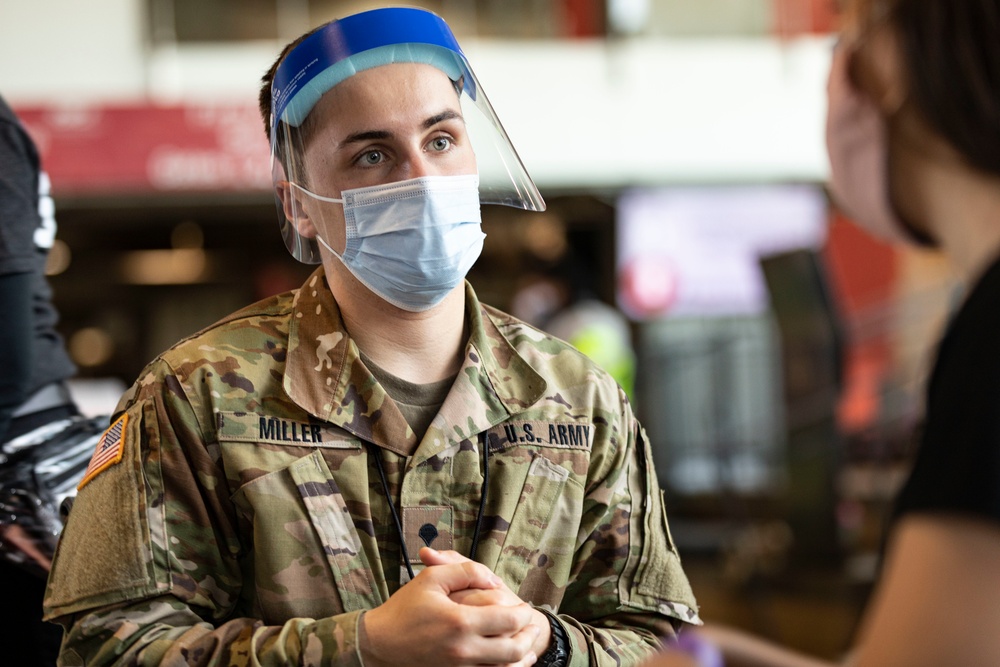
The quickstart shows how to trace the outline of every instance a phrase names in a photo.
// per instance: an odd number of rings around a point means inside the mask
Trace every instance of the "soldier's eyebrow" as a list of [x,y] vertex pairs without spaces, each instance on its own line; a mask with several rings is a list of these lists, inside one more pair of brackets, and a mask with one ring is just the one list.
[[343,148],[351,144],[365,141],[390,139],[394,136],[391,132],[384,130],[371,130],[350,134],[344,140],[340,142],[339,148]]
[[428,118],[422,124],[424,129],[428,129],[446,120],[462,119],[462,115],[456,111],[449,109]]
[[[368,130],[350,134],[340,142],[339,148],[343,148],[351,144],[367,141],[391,139],[395,137],[394,133],[388,130]],[[452,109],[447,109],[439,113],[429,117],[420,124],[423,129],[429,129],[442,122],[457,119],[462,120],[463,118],[460,113]]]

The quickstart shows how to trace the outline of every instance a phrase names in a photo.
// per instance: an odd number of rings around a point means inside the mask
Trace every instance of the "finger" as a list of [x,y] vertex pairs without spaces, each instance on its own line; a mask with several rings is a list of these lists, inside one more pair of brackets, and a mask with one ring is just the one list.
[[476,655],[475,659],[479,664],[492,665],[502,665],[506,667],[519,667],[533,665],[537,660],[537,656],[531,649],[539,631],[533,626],[529,626],[513,636],[484,638],[473,644]]
[[455,551],[451,550],[441,551],[436,550],[429,547],[422,547],[419,552],[419,556],[424,565],[428,566],[450,564],[456,564],[464,562],[472,562],[471,560]]
[[19,526],[15,524],[11,524],[4,529],[3,533],[3,537],[28,556],[46,571],[51,569],[51,560],[37,548],[33,539]]
[[515,645],[515,651],[523,656],[522,660],[530,656],[533,658],[529,664],[534,662],[537,658],[532,650],[533,646],[539,635],[539,629],[536,625],[532,624],[527,626],[511,638]]
[[[493,605],[484,607],[472,606],[464,607],[470,626],[475,633],[484,637],[512,637],[525,630],[533,627],[533,608],[524,602],[516,605]],[[512,659],[503,662],[517,661]]]
[[[439,551],[428,547],[423,547],[418,554],[423,562],[427,567],[448,564],[475,563],[473,561],[456,551],[451,550]],[[522,601],[505,586],[501,581],[501,587],[505,589],[516,600],[507,602],[507,604],[516,604]]]
[[451,593],[449,597],[454,603],[473,606],[484,606],[495,605],[514,606],[523,602],[515,596],[510,596],[504,589],[468,589]]
[[448,564],[426,568],[412,581],[420,586],[434,586],[446,595],[459,591],[471,588],[480,589],[491,589],[503,587],[503,582],[486,566],[470,561],[462,563]]

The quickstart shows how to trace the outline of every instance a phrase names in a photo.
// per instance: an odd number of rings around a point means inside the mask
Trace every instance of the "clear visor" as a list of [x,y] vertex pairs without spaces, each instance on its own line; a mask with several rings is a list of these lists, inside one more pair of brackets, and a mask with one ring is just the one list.
[[[328,109],[343,109],[350,101],[327,99],[328,95],[344,97],[352,93],[338,86],[359,72],[404,63],[431,66],[448,78],[441,77],[442,100],[450,97],[448,107],[454,107],[456,94],[461,117],[441,121],[439,134],[433,125],[423,137],[432,160],[442,159],[443,173],[479,173],[480,204],[495,204],[536,211],[545,210],[545,203],[523,165],[474,73],[461,52],[433,44],[404,43],[384,45],[341,59],[297,89],[291,98],[283,99],[281,90],[272,88],[275,118],[272,124],[272,176],[281,232],[291,254],[302,263],[320,263],[319,245],[314,237],[319,234],[339,252],[345,223],[343,205],[328,200],[342,198],[345,190],[378,184],[370,182],[351,184],[349,177],[340,184],[334,174],[344,166],[336,142],[327,142],[327,136],[342,139],[354,131],[328,127],[339,116]],[[453,158],[443,156],[452,129],[462,133],[475,158],[458,166],[443,161]],[[405,115],[408,111],[395,101],[400,97],[396,88],[385,88],[376,94],[388,97],[386,107]],[[362,160],[378,161],[377,151],[364,155],[365,140],[356,143]],[[320,164],[334,165],[324,174],[315,173]],[[376,165],[366,165],[375,179],[381,173]],[[373,119],[370,135],[383,131]],[[379,145],[380,138],[373,136],[372,145]]]

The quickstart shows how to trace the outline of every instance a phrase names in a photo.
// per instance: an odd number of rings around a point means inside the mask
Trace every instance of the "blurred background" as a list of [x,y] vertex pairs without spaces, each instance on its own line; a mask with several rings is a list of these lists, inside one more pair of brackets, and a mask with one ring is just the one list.
[[[613,373],[630,394],[651,441],[676,540],[707,620],[731,624],[830,659],[846,648],[875,575],[886,511],[910,460],[929,357],[958,288],[936,256],[891,248],[869,238],[831,208],[823,185],[827,170],[823,141],[825,79],[836,23],[835,0],[439,0],[409,3],[436,11],[451,24],[523,160],[550,206],[544,214],[485,207],[486,250],[470,276],[482,299],[570,340]],[[81,374],[73,389],[88,412],[108,412],[147,361],[171,344],[243,305],[298,285],[311,270],[288,257],[277,230],[266,141],[255,103],[259,79],[285,43],[318,23],[385,3],[320,0],[0,0],[0,91],[24,120],[52,180],[59,229],[49,268],[63,333]]]

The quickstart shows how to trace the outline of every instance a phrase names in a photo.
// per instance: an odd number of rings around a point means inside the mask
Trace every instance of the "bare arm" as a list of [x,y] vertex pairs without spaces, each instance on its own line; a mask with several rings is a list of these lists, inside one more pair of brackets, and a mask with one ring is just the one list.
[[892,541],[883,578],[864,620],[853,667],[870,667],[962,665],[968,667],[1000,664],[1000,577],[1000,528],[982,520],[943,516],[914,516],[901,521]]
[[[866,614],[858,644],[849,663],[852,667],[938,667],[942,665],[987,666],[1000,664],[1000,595],[1000,529],[986,521],[944,515],[936,517],[917,516],[904,520],[895,532],[881,583]],[[822,667],[829,664],[787,650],[741,632],[709,624],[701,632],[722,648],[727,667]],[[648,662],[644,667],[682,667],[689,664],[687,656],[664,654]]]
[[824,661],[792,650],[748,633],[726,626],[714,624],[707,624],[697,631],[718,646],[724,655],[726,667],[834,667],[835,663]]
[[[689,630],[684,634],[695,633],[718,649],[726,667],[835,667],[836,663],[826,662],[786,648],[738,629],[720,625],[707,624],[701,628]],[[661,655],[645,663],[641,667],[709,667],[704,661],[700,661],[684,653],[667,648]],[[711,665],[718,664],[716,657]]]

